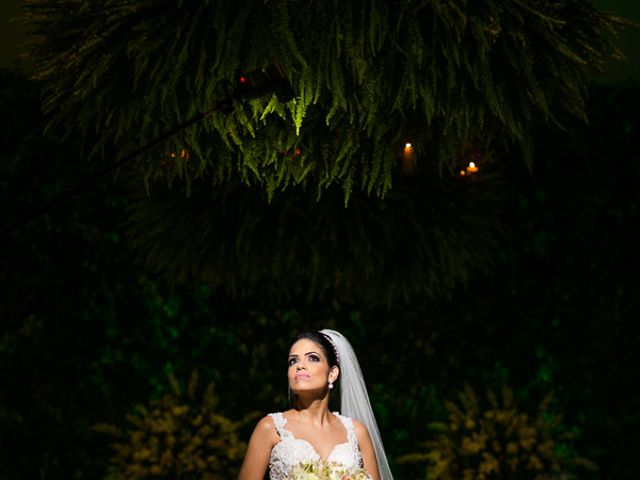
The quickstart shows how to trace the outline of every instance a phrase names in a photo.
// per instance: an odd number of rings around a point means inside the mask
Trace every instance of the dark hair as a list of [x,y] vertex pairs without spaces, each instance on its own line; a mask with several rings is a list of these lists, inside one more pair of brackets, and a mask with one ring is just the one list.
[[335,348],[330,339],[322,333],[313,331],[308,331],[297,334],[293,339],[291,346],[300,340],[305,339],[312,341],[320,346],[327,359],[328,364],[330,368],[337,366],[339,367],[339,364]]

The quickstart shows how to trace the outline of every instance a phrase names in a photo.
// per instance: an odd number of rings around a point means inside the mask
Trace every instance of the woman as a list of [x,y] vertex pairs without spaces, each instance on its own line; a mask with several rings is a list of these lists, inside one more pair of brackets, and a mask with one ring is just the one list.
[[[251,437],[243,465],[238,480],[262,480],[268,470],[270,480],[286,480],[295,466],[303,462],[327,461],[349,468],[364,467],[373,480],[393,480],[366,390],[366,386],[353,349],[344,336],[334,330],[323,330],[319,332],[306,332],[296,336],[290,349],[288,364],[288,378],[292,408],[286,412],[269,414],[259,421]],[[330,413],[328,399],[338,391],[342,414]]]

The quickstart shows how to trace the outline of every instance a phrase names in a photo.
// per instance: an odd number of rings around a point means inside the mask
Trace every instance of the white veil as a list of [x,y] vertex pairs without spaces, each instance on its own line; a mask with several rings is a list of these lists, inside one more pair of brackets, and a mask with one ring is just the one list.
[[341,398],[340,399],[341,409],[340,413],[359,421],[367,427],[372,441],[376,456],[381,480],[394,480],[388,463],[375,417],[371,407],[365,383],[356,355],[349,341],[341,334],[334,330],[324,329],[319,332],[330,338],[335,346],[339,358]]

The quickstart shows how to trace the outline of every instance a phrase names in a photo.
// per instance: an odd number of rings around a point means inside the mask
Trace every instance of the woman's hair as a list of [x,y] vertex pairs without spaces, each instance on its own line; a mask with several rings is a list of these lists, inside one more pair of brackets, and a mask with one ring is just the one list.
[[339,363],[335,347],[329,338],[320,332],[308,331],[297,334],[293,339],[291,346],[300,340],[305,339],[312,341],[321,347],[326,358],[330,369],[331,367],[338,366],[339,368]]

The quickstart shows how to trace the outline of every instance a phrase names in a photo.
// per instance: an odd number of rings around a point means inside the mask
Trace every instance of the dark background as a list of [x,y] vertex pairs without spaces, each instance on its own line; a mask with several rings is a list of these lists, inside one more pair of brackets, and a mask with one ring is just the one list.
[[[279,410],[287,407],[284,362],[290,336],[301,329],[335,327],[352,339],[362,363],[396,478],[416,478],[424,467],[395,463],[400,456],[421,450],[432,422],[447,420],[444,400],[453,399],[466,383],[482,396],[485,388],[511,387],[520,410],[533,412],[546,394],[554,395],[549,414],[561,415],[560,430],[575,434],[562,444],[566,459],[581,455],[598,465],[598,471],[578,470],[578,478],[639,479],[640,379],[640,292],[637,227],[640,213],[638,139],[640,127],[640,39],[638,30],[624,32],[619,41],[629,63],[613,63],[607,77],[595,78],[590,93],[588,125],[566,118],[566,130],[540,126],[535,135],[536,152],[532,171],[505,158],[499,200],[505,225],[489,273],[476,273],[466,284],[457,286],[449,296],[415,301],[398,308],[378,308],[355,302],[315,304],[266,300],[239,301],[201,285],[175,285],[142,264],[126,243],[126,187],[110,178],[3,239],[0,302],[0,429],[0,479],[55,478],[103,478],[111,455],[109,436],[93,431],[98,422],[126,427],[125,414],[170,390],[166,376],[173,373],[183,384],[196,368],[204,383],[215,382],[221,414],[236,420],[248,413]],[[41,134],[46,121],[40,113],[39,93],[19,71],[28,68],[16,58],[20,28],[3,20],[15,14],[17,2],[2,2],[1,108],[4,120],[0,169],[0,219],[7,225],[21,218],[32,207],[60,192],[81,174],[93,172],[93,165],[80,159],[75,139]],[[598,5],[639,21],[637,2],[598,1]],[[251,423],[240,427],[241,438],[249,437]]]

